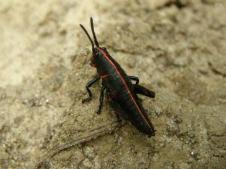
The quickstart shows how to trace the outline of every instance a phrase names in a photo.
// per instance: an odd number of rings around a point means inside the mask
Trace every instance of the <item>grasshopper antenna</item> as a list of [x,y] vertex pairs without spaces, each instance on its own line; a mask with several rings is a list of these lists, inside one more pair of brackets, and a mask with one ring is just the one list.
[[91,28],[94,40],[96,46],[99,47],[99,43],[98,43],[94,29],[94,26],[92,16],[90,19]]
[[[83,25],[80,24],[81,27],[89,39],[91,43],[92,47],[92,51],[94,51],[94,45],[93,41],[90,36],[89,34]],[[96,42],[95,41],[95,43],[96,43]]]

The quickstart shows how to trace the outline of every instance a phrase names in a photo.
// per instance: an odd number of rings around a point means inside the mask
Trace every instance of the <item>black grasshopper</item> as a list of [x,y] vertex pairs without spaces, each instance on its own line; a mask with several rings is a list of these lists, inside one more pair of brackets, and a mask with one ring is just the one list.
[[[84,26],[80,24],[81,28],[82,28],[89,39],[91,43],[92,47],[92,52],[91,65],[97,69],[97,73],[96,77],[87,83],[86,88],[88,93],[88,97],[82,101],[83,103],[91,100],[92,98],[92,94],[89,88],[97,81],[102,80],[102,84],[99,101],[99,107],[97,111],[98,115],[101,111],[105,94],[107,95],[111,104],[116,111],[117,115],[121,116],[125,119],[129,120],[138,130],[150,136],[154,136],[155,132],[154,128],[147,115],[137,95],[137,94],[141,94],[151,98],[155,98],[155,93],[139,85],[139,81],[138,77],[132,76],[128,76],[118,63],[112,58],[108,52],[105,47],[100,47],[95,34],[93,22],[93,18],[90,19],[91,28],[93,36],[93,41]],[[134,80],[135,84],[132,83]]]

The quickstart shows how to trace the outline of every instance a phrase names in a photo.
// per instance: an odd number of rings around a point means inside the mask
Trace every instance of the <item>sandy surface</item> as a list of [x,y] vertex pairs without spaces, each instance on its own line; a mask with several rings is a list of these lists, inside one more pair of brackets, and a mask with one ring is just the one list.
[[[129,0],[101,1],[51,0],[47,2],[24,0],[9,0],[0,2],[0,80],[0,169],[28,169],[32,168],[59,169],[123,169],[127,168],[134,169],[199,169],[206,168],[223,169],[226,165],[226,16],[226,0],[169,0],[153,1],[143,0],[133,1]],[[150,138],[137,131],[130,123],[117,124],[114,111],[106,101],[101,115],[94,114],[98,104],[100,84],[95,85],[92,89],[95,98],[89,103],[81,105],[81,100],[86,97],[85,85],[95,74],[95,70],[89,64],[91,53],[89,42],[79,27],[79,22],[89,28],[89,16],[94,18],[97,35],[101,45],[107,47],[111,54],[129,74],[139,76],[141,84],[155,91],[157,97],[153,100],[141,96],[144,106],[157,131],[156,136]]]

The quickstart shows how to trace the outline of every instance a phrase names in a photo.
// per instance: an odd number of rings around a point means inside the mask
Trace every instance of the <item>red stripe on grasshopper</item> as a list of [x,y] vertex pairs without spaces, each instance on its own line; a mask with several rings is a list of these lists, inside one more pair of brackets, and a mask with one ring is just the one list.
[[147,119],[146,120],[145,116],[138,105],[131,92],[123,77],[116,66],[115,65],[112,61],[108,56],[104,50],[100,48],[98,48],[103,55],[114,68],[119,76],[120,76],[120,78],[126,88],[127,91],[132,100],[136,107],[138,111],[141,115],[142,117],[148,125],[151,129],[152,127],[149,123]]

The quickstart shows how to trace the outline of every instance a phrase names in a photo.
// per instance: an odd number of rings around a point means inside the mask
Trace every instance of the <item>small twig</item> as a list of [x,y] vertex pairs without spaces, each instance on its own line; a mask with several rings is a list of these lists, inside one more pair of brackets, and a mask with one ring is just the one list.
[[226,77],[226,73],[224,73],[219,70],[210,62],[208,64],[212,72],[217,75],[224,77],[222,78]]
[[35,167],[35,169],[38,169],[42,167],[43,166],[49,166],[49,162],[48,161],[56,155],[60,153],[61,152],[73,147],[82,143],[87,142],[91,140],[109,133],[111,133],[116,130],[119,126],[119,122],[117,120],[110,123],[108,123],[97,128],[91,130],[88,134],[84,134],[76,138],[76,139],[62,145],[60,145],[56,147],[52,148],[52,150],[50,150],[50,152],[45,155],[44,156],[43,160],[39,161]]

